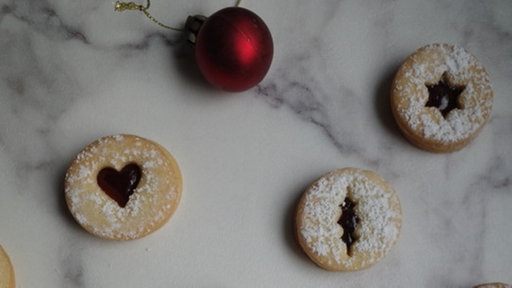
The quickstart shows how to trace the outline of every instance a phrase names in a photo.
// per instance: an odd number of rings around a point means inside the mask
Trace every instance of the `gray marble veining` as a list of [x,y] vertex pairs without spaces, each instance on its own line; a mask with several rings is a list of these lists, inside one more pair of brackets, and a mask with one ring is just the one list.
[[[274,37],[275,55],[271,70],[262,83],[249,91],[231,96],[208,86],[195,67],[193,53],[180,43],[180,36],[156,26],[137,12],[115,13],[110,1],[0,0],[0,244],[7,250],[15,265],[18,287],[277,287],[470,287],[478,283],[494,281],[512,282],[510,239],[512,235],[512,100],[512,2],[507,0],[479,1],[329,1],[242,1],[242,5],[265,19]],[[63,176],[71,160],[81,148],[101,135],[127,132],[151,138],[170,150],[180,163],[185,179],[184,197],[176,215],[159,231],[142,240],[124,243],[105,242],[88,234],[75,223],[67,212],[62,194]],[[369,270],[353,273],[328,273],[318,268],[295,246],[293,234],[293,207],[304,187],[328,170],[350,166],[373,170],[393,184],[401,199],[404,221],[400,239],[390,256]],[[405,57],[424,44],[446,42],[462,45],[479,58],[490,73],[496,100],[491,118],[477,139],[462,151],[450,154],[432,154],[413,147],[400,134],[389,109],[389,90],[394,74]],[[162,22],[179,24],[190,14],[210,14],[233,3],[229,1],[152,1],[152,11]]]

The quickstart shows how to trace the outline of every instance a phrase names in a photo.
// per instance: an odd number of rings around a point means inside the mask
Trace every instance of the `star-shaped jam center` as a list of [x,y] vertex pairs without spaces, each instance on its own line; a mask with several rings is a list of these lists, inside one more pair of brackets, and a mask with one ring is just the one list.
[[449,78],[445,72],[437,84],[425,84],[428,90],[429,94],[429,98],[425,106],[428,107],[434,107],[438,108],[444,118],[446,118],[449,112],[455,109],[460,109],[462,108],[459,102],[459,98],[461,94],[464,90],[466,86],[454,85],[450,82]]

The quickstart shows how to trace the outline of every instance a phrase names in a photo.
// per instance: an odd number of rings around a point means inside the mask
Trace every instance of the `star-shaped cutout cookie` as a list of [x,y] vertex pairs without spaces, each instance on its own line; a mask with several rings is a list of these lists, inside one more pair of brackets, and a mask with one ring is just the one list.
[[455,109],[460,109],[462,108],[459,102],[459,98],[461,94],[464,90],[466,86],[455,85],[451,83],[449,78],[445,72],[437,84],[425,84],[428,90],[429,94],[429,98],[425,106],[428,107],[435,107],[439,109],[439,110],[445,119],[449,112]]

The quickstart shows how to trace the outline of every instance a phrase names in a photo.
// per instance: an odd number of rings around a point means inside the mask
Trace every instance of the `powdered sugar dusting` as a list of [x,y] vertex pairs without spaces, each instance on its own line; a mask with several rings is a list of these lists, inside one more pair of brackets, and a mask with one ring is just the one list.
[[426,49],[430,48],[434,48],[441,47],[444,51],[443,50],[444,57],[444,61],[446,64],[446,71],[454,75],[457,75],[463,73],[470,67],[475,64],[475,58],[465,51],[462,47],[454,46],[450,49],[445,46],[437,46],[431,45]]
[[[66,176],[66,193],[68,204],[72,213],[80,224],[95,234],[105,238],[116,239],[134,239],[146,234],[158,227],[166,215],[170,216],[176,207],[180,192],[173,180],[179,178],[179,171],[174,171],[174,167],[165,153],[160,147],[139,137],[128,135],[116,135],[102,138],[87,147],[77,155],[76,159]],[[140,182],[130,197],[126,206],[122,208],[97,185],[96,178],[100,169],[107,167],[111,167],[119,171],[128,163],[135,163],[141,167],[142,175]],[[125,143],[125,139],[130,139],[130,144]]]
[[388,254],[399,235],[401,214],[395,210],[399,205],[399,200],[394,192],[385,190],[366,176],[367,171],[353,169],[349,170],[345,169],[341,173],[335,172],[323,177],[312,185],[305,195],[302,226],[299,228],[301,235],[315,254],[332,258],[337,263],[347,267],[355,266],[354,257],[349,256],[345,244],[342,240],[343,229],[337,222],[341,214],[340,206],[347,196],[356,203],[355,212],[360,221],[355,231],[357,238],[352,247],[352,255],[364,254],[366,260],[357,259],[359,264],[365,267],[375,263]]
[[[424,138],[431,139],[445,143],[456,142],[470,137],[476,133],[488,119],[493,104],[492,89],[489,83],[488,74],[475,57],[460,47],[443,44],[432,44],[421,49],[410,57],[410,66],[403,66],[404,71],[402,81],[396,81],[393,89],[398,98],[398,112],[413,130],[419,130]],[[454,84],[466,86],[459,98],[463,109],[454,109],[444,118],[436,107],[424,107],[429,97],[426,84],[436,84],[445,72]]]

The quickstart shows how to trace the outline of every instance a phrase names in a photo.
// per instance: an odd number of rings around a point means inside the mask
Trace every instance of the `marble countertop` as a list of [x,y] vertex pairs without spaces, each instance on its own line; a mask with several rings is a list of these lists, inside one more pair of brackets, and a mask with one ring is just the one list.
[[[13,259],[18,287],[466,287],[490,281],[512,282],[512,99],[512,2],[508,0],[428,1],[413,0],[365,1],[244,0],[241,5],[263,17],[273,34],[275,48],[274,61],[266,78],[256,87],[242,93],[231,94],[214,89],[203,80],[187,48],[180,43],[178,34],[163,29],[136,12],[115,13],[111,1],[97,0],[0,0],[0,227],[0,243]],[[86,145],[101,136],[126,132],[152,139],[167,148],[179,162],[184,178],[183,198],[175,215],[163,228],[145,238],[126,242],[105,241],[87,233],[71,218],[63,198],[63,176],[72,159]],[[298,197],[311,182],[327,172],[342,167],[357,167],[375,171],[394,186],[401,200],[404,218],[400,239],[390,255],[375,266],[360,272],[327,272],[314,265],[300,249],[294,235],[293,220]],[[478,57],[489,72],[495,95],[494,109],[490,120],[474,143],[454,154],[434,154],[417,149],[401,136],[389,109],[389,86],[398,67],[407,56],[421,46],[439,41],[460,45]],[[163,22],[180,25],[188,15],[211,14],[235,1],[153,1],[152,13]]]

